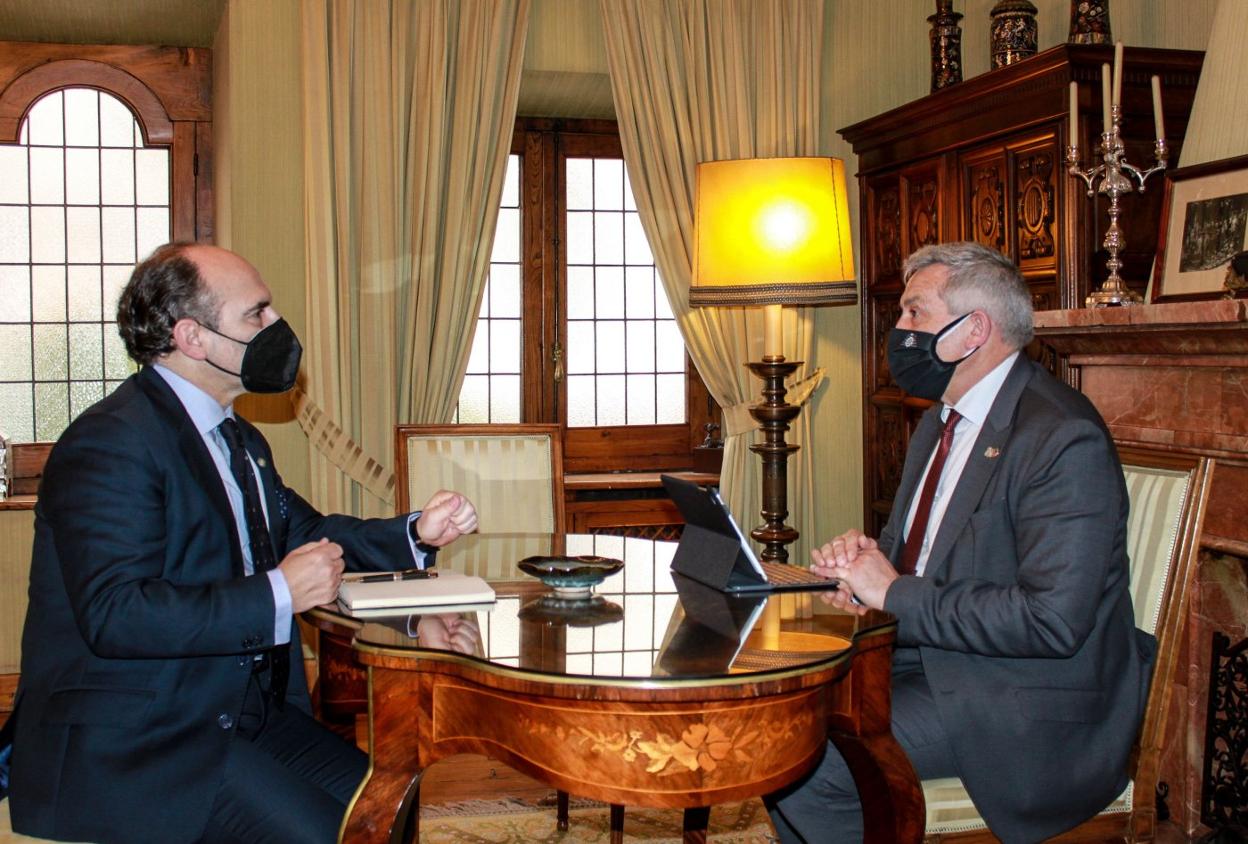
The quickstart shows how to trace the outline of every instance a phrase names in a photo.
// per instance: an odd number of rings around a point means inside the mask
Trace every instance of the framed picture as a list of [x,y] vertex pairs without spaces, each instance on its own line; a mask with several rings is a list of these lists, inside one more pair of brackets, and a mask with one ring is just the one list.
[[1152,302],[1166,302],[1221,298],[1227,281],[1240,297],[1245,295],[1244,286],[1248,281],[1248,213],[1248,155],[1178,169],[1167,173],[1153,283]]

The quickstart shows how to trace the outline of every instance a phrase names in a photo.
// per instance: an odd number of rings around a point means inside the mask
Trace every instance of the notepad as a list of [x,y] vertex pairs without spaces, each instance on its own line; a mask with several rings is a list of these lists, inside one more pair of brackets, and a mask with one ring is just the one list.
[[495,591],[480,577],[439,569],[438,578],[363,583],[345,581],[339,586],[338,606],[350,614],[392,609],[398,611],[408,608],[440,607],[446,605],[473,605],[494,602]]

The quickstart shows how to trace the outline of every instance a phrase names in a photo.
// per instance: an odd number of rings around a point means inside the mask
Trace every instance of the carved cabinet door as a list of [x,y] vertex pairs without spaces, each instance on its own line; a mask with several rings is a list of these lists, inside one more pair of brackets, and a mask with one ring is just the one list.
[[907,398],[893,381],[887,365],[886,343],[889,332],[899,318],[903,263],[906,256],[920,247],[948,240],[954,232],[949,224],[957,218],[948,209],[946,166],[943,158],[933,157],[904,168],[874,175],[862,181],[866,205],[864,216],[864,329],[867,342],[864,352],[864,387],[867,409],[865,462],[872,469],[867,473],[865,510],[867,530],[876,536],[885,523],[900,476],[910,434],[927,403]]
[[1065,175],[1058,162],[1058,149],[1055,131],[1044,131],[969,150],[959,156],[960,237],[1001,251],[1020,266],[1032,291],[1033,304],[1040,310],[1057,306],[1056,280],[1059,257],[1057,253],[1060,207],[1057,194],[1059,177]]

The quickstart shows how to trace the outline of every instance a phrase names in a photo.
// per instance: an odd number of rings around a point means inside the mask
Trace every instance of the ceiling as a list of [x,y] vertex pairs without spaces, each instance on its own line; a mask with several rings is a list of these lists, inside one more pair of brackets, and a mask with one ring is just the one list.
[[0,40],[96,44],[121,44],[211,47],[227,0],[0,0]]

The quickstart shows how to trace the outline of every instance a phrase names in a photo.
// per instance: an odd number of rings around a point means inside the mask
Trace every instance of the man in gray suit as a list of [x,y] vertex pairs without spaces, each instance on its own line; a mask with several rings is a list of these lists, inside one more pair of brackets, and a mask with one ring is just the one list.
[[[814,571],[842,583],[827,599],[843,609],[884,608],[900,622],[893,677],[893,732],[922,779],[959,776],[991,830],[1005,842],[1038,841],[1071,828],[1104,808],[1126,786],[1128,757],[1145,705],[1156,641],[1134,626],[1126,549],[1127,497],[1117,453],[1102,419],[1085,397],[1056,380],[1019,351],[1033,338],[1030,295],[1018,269],[999,253],[969,242],[922,248],[907,260],[901,316],[889,339],[889,364],[895,380],[908,394],[936,400],[913,434],[892,513],[878,542],[853,529],[812,552]],[[863,835],[858,791],[840,754],[830,746],[824,760],[806,780],[769,800],[781,841],[854,841]]]

